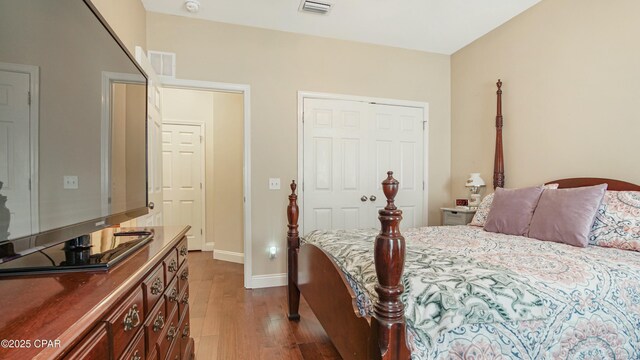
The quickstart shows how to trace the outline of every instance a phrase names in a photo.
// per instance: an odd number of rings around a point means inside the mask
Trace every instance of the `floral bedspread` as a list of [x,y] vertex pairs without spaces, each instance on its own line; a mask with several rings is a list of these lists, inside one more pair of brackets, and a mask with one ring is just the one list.
[[[593,246],[581,248],[523,237],[490,233],[474,226],[447,226],[404,230],[403,235],[407,242],[407,253],[403,277],[405,310],[413,359],[640,359],[640,253]],[[341,267],[357,296],[361,314],[371,314],[376,278],[373,260],[373,242],[378,230],[316,231],[306,236],[302,241],[320,247]]]

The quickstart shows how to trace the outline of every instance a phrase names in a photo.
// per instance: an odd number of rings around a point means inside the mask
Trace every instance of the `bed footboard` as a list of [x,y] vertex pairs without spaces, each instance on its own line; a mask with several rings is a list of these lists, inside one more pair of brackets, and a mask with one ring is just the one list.
[[296,184],[292,181],[287,210],[288,223],[288,279],[289,319],[295,320],[299,319],[298,309],[301,290],[313,311],[343,358],[348,359],[366,359],[405,360],[410,358],[410,351],[406,342],[406,327],[404,315],[404,306],[400,299],[403,289],[401,281],[404,266],[405,250],[405,241],[400,233],[399,226],[403,212],[395,206],[394,201],[399,184],[390,170],[387,178],[382,182],[383,190],[387,200],[387,206],[379,212],[381,230],[375,241],[374,250],[374,260],[378,282],[375,289],[379,297],[374,306],[374,313],[370,320],[359,316],[354,294],[341,271],[324,251],[312,245],[305,245],[300,249],[298,226],[299,209],[297,205]]

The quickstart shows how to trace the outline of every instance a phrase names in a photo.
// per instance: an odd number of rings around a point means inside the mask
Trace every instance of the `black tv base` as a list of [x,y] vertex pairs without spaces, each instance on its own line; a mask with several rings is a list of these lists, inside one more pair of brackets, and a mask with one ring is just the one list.
[[137,231],[114,233],[106,237],[93,237],[89,235],[84,235],[64,242],[58,245],[44,249],[11,261],[0,264],[0,276],[30,275],[80,271],[106,271],[135,252],[153,239],[153,233],[149,231]]

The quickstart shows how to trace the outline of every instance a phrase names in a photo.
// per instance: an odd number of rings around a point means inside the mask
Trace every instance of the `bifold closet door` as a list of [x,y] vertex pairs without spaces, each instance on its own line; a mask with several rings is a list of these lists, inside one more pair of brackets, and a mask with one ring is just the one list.
[[304,99],[304,160],[303,209],[304,231],[308,232],[315,229],[333,229],[366,228],[372,225],[366,180],[368,174],[368,121],[368,104],[359,102],[317,99]]
[[356,101],[305,98],[303,120],[303,196],[303,231],[307,233],[316,229],[341,229],[378,228],[377,210],[385,205],[385,198],[380,184],[388,170],[394,170],[394,176],[401,182],[401,190],[395,203],[405,211],[402,228],[422,226],[424,150],[423,141],[423,110],[419,108],[374,104]]

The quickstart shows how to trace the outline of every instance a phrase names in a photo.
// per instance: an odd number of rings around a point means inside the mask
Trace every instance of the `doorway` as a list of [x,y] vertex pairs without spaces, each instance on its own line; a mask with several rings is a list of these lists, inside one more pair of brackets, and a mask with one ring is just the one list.
[[302,228],[303,234],[318,229],[343,229],[378,228],[376,212],[384,207],[386,202],[380,183],[385,179],[387,170],[394,170],[394,177],[400,181],[400,189],[395,202],[403,212],[402,228],[422,226],[427,223],[427,120],[428,108],[426,103],[422,103],[327,94],[300,93],[298,105],[302,108],[300,137],[299,178],[302,185],[301,194],[303,211]]
[[[243,180],[245,150],[246,152],[244,128],[245,95],[241,92],[199,87],[190,82],[176,84],[166,81],[162,92],[163,132],[163,173],[165,224],[192,224],[193,237],[189,239],[191,250],[213,251],[214,259],[246,264],[245,241],[244,237],[246,225]],[[202,160],[198,160],[198,155],[190,150],[201,147]],[[190,141],[200,140],[197,144]],[[195,128],[201,129],[196,134]],[[187,173],[192,174],[184,178]]]

